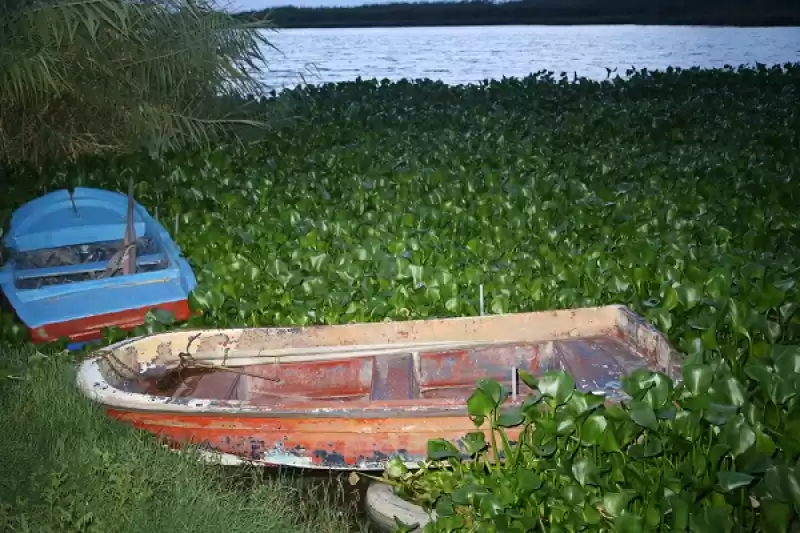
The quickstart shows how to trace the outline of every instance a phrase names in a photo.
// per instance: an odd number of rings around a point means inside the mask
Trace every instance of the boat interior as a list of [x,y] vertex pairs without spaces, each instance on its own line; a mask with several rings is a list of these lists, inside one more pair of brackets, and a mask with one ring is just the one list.
[[342,402],[408,400],[451,400],[462,402],[469,397],[479,379],[494,378],[513,391],[525,387],[515,369],[538,375],[549,370],[563,369],[574,376],[583,390],[612,395],[619,387],[619,379],[622,374],[648,365],[623,339],[599,336],[539,343],[489,343],[472,346],[419,351],[407,349],[373,355],[361,355],[351,358],[245,365],[241,367],[215,368],[193,365],[143,374],[140,379],[125,381],[124,389],[130,392],[176,398],[198,398],[218,400],[243,400],[255,405],[267,406],[296,401],[337,401]]
[[[17,252],[14,256],[15,264],[14,274],[15,288],[22,290],[37,289],[46,286],[78,282],[104,278],[114,274],[109,268],[110,261],[124,250],[124,239],[94,242],[51,248]],[[137,268],[135,273],[150,272],[166,269],[169,265],[169,260],[156,239],[147,234],[136,239]]]
[[507,386],[514,397],[529,390],[519,377],[519,369],[538,376],[549,370],[564,370],[573,376],[579,389],[616,399],[620,397],[620,376],[643,366],[666,372],[674,377],[680,365],[663,337],[623,307],[610,306],[590,309],[418,321],[291,328],[220,330],[169,333],[141,338],[107,352],[98,359],[102,375],[110,386],[136,395],[165,397],[175,399],[209,399],[235,406],[241,402],[258,407],[336,402],[351,405],[380,402],[456,403],[463,406],[479,379],[493,378]]

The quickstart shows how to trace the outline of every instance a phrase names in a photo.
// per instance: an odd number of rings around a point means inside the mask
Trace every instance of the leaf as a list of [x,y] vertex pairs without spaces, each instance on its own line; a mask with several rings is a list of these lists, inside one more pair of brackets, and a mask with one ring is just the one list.
[[405,475],[408,471],[407,467],[401,458],[397,457],[394,457],[388,461],[385,472],[387,476],[391,479],[398,479]]
[[614,529],[615,533],[645,533],[644,522],[641,516],[632,513],[628,511],[624,511],[614,519]]
[[702,299],[702,289],[698,286],[690,282],[682,282],[677,289],[677,295],[682,305],[688,310],[693,309]]
[[443,495],[437,500],[435,509],[437,514],[442,517],[451,517],[456,515],[456,512],[453,503],[452,499],[447,495]]
[[706,283],[706,291],[708,295],[714,298],[721,298],[726,296],[729,294],[732,283],[731,272],[725,269],[715,269],[713,273],[708,277],[708,281]]
[[475,505],[478,500],[489,493],[487,489],[474,483],[467,483],[469,484],[456,488],[452,493],[451,498],[453,503],[457,505]]
[[619,492],[606,492],[603,496],[603,506],[606,513],[607,514],[612,517],[619,517],[627,508],[628,504],[635,495],[635,492],[623,490]]
[[689,530],[693,533],[715,533],[724,532],[728,533],[733,529],[733,524],[729,507],[708,507],[691,514]]
[[506,398],[508,394],[496,379],[480,379],[477,384],[477,389],[481,391],[491,402],[493,408],[497,408]]
[[760,514],[760,518],[762,522],[762,528],[765,532],[786,533],[789,531],[789,525],[795,513],[791,505],[782,502],[771,500],[762,500],[761,503],[762,510]]
[[576,460],[572,465],[572,471],[573,475],[580,485],[584,487],[587,485],[597,485],[597,480],[598,470],[593,461],[586,457]]
[[775,363],[775,367],[781,376],[789,376],[796,373],[800,373],[800,345],[777,345],[772,348],[771,357]]
[[717,482],[722,491],[726,492],[730,492],[748,485],[754,481],[756,477],[745,473],[729,471],[721,471],[717,473]]
[[584,445],[599,445],[606,451],[618,451],[619,447],[611,431],[608,431],[609,427],[607,419],[602,414],[594,413],[587,418],[582,425],[580,435],[581,440]]
[[675,290],[671,285],[666,285],[662,291],[662,300],[661,305],[666,311],[670,311],[674,310],[677,306],[679,302],[679,298],[678,294]]
[[653,431],[658,431],[658,423],[653,409],[648,405],[640,401],[631,401],[631,419],[638,424]]
[[442,439],[433,439],[428,441],[427,448],[427,457],[433,460],[440,460],[450,458],[459,458],[461,454],[455,446],[449,441]]
[[751,338],[749,330],[750,320],[750,308],[743,302],[731,299],[728,308],[728,317],[732,330],[742,336],[750,340]]
[[517,470],[516,471],[516,476],[518,489],[525,495],[529,494],[534,491],[539,489],[543,483],[541,477],[533,471],[522,468]]
[[664,333],[669,333],[672,328],[673,322],[673,317],[669,310],[664,308],[652,308],[647,313],[649,319],[653,321],[659,330]]
[[567,504],[573,507],[582,506],[586,497],[586,492],[580,485],[574,484],[564,485],[562,489],[561,494]]
[[687,389],[694,395],[702,395],[707,393],[711,385],[713,377],[713,372],[710,366],[706,365],[695,365],[686,365],[683,370],[683,378]]
[[466,434],[463,440],[464,448],[465,446],[467,452],[470,456],[474,456],[488,447],[488,443],[486,441],[484,432],[479,431],[474,432],[470,432]]
[[539,377],[537,386],[542,395],[553,399],[556,405],[562,405],[571,397],[575,390],[575,381],[570,375],[563,371],[551,371],[543,374]]
[[533,389],[538,389],[538,379],[531,374],[521,369],[517,370],[518,375],[523,381],[527,386]]
[[501,427],[515,427],[522,423],[526,419],[521,407],[516,406],[509,409],[503,410],[498,417],[497,425]]
[[566,407],[567,412],[574,418],[576,418],[601,406],[604,401],[603,396],[576,390],[567,402]]
[[747,398],[747,394],[745,389],[739,381],[734,376],[728,376],[716,382],[717,393],[723,397],[726,403],[738,407],[745,405]]
[[494,402],[487,395],[482,389],[475,389],[467,401],[467,409],[470,416],[483,420],[484,417],[488,417],[495,408]]
[[733,455],[735,457],[744,453],[756,444],[756,435],[753,429],[741,415],[739,415],[725,423],[721,436],[722,440],[730,448]]

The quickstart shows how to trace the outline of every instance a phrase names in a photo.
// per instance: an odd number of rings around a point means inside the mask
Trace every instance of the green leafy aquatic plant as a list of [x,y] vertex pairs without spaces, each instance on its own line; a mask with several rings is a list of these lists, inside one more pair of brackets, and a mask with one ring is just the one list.
[[[162,221],[187,255],[199,280],[191,305],[202,313],[186,324],[149,323],[149,327],[306,325],[471,315],[479,313],[479,287],[483,284],[486,312],[499,313],[624,303],[654,324],[687,356],[685,383],[679,388],[659,378],[640,376],[633,403],[617,408],[596,405],[558,376],[545,382],[537,424],[523,443],[505,442],[501,433],[466,440],[474,453],[484,449],[492,477],[543,495],[537,481],[551,476],[561,493],[525,511],[565,527],[585,521],[622,531],[648,530],[657,508],[659,527],[678,529],[688,505],[691,531],[729,523],[734,530],[777,531],[794,516],[798,419],[793,363],[790,346],[800,344],[800,222],[795,211],[800,202],[800,110],[796,105],[800,66],[789,65],[736,69],[643,71],[602,83],[546,74],[454,87],[431,81],[362,81],[301,87],[256,103],[268,111],[278,104],[298,118],[270,129],[260,143],[169,153],[157,161],[137,154],[112,159],[88,158],[38,174],[21,167],[8,168],[16,185],[0,198],[0,211],[5,221],[16,206],[48,190],[76,184],[123,190],[132,172],[137,200]],[[457,474],[437,471],[414,479],[460,501],[477,501],[484,472],[455,494]],[[544,458],[571,457],[559,473],[506,469],[499,456],[528,465],[530,446]],[[521,413],[484,411],[498,390],[485,383],[488,396],[470,400],[487,425],[515,422]],[[523,512],[514,492],[487,499],[481,517]],[[662,471],[681,480],[681,493],[651,465],[672,460]],[[660,483],[662,494],[629,495],[646,483]],[[434,453],[445,458],[453,449],[438,442]],[[626,472],[625,480],[609,484],[610,472]],[[474,467],[451,458],[455,470]],[[678,401],[674,414],[663,398]],[[2,332],[11,340],[13,321]]]
[[[768,382],[754,388],[736,378],[727,362],[691,357],[684,369],[682,382],[676,386],[666,375],[642,368],[623,378],[622,387],[628,398],[617,405],[606,402],[601,396],[577,390],[572,378],[561,370],[535,377],[521,371],[520,376],[533,391],[519,406],[503,407],[510,392],[494,380],[482,380],[466,404],[478,431],[467,434],[460,443],[462,450],[446,440],[430,441],[428,459],[413,473],[398,459],[391,462],[382,480],[395,486],[401,496],[436,513],[436,518],[424,527],[424,531],[642,532],[647,531],[740,532],[785,532],[800,525],[800,452],[796,427],[789,428],[784,415],[796,422],[798,418],[800,346],[776,346],[750,371]],[[768,411],[777,404],[784,408],[783,415],[769,416]],[[515,442],[507,436],[508,428],[520,427]],[[487,443],[483,429],[488,422],[491,444]]]
[[364,81],[298,88],[259,105],[282,105],[299,119],[272,129],[260,144],[169,154],[159,161],[136,155],[51,167],[43,176],[18,167],[9,170],[16,185],[0,201],[3,219],[22,203],[49,189],[77,184],[122,190],[130,174],[136,175],[135,197],[162,221],[187,255],[200,282],[191,302],[202,313],[190,325],[236,326],[299,325],[478,314],[480,284],[484,285],[487,311],[494,313],[624,303],[652,322],[684,353],[724,356],[740,378],[749,361],[762,357],[772,344],[799,341],[800,240],[795,207],[800,200],[797,113],[794,103],[800,67],[778,67],[633,73],[629,80],[570,83],[547,74],[455,87],[432,81],[393,82]]

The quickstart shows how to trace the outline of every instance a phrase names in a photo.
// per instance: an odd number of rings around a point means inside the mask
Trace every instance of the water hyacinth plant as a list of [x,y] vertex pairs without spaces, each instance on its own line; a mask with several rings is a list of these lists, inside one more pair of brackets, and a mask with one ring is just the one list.
[[[201,313],[185,325],[150,321],[147,327],[216,327],[325,324],[479,314],[479,286],[484,285],[486,312],[499,313],[623,303],[655,324],[686,357],[684,380],[677,385],[656,374],[634,374],[625,383],[632,400],[614,408],[580,393],[564,374],[528,379],[534,391],[524,410],[507,412],[500,401],[507,393],[484,382],[468,404],[477,423],[498,425],[494,442],[465,438],[474,461],[451,457],[455,443],[433,443],[431,463],[420,472],[392,477],[408,497],[439,511],[435,529],[479,531],[545,527],[552,531],[705,531],[784,531],[796,526],[798,473],[797,346],[800,342],[800,223],[795,210],[800,201],[800,117],[796,103],[800,67],[787,66],[632,73],[630,79],[574,82],[548,74],[455,87],[432,81],[364,81],[297,88],[258,103],[268,110],[279,104],[299,119],[272,127],[260,143],[170,153],[156,160],[136,154],[110,159],[91,158],[49,168],[47,181],[22,169],[12,169],[20,185],[0,199],[3,213],[44,191],[76,184],[124,190],[129,173],[136,174],[135,197],[163,221],[179,220],[174,236],[192,264],[200,283],[191,302]],[[505,443],[499,428],[524,429],[521,441]],[[14,334],[9,317],[6,338]]]
[[[563,371],[549,372],[537,378],[524,372],[519,375],[532,390],[521,407],[503,408],[510,391],[494,380],[482,380],[467,403],[477,429],[487,424],[491,427],[491,444],[482,431],[466,434],[459,447],[442,439],[429,442],[429,461],[412,473],[397,459],[387,470],[382,480],[397,487],[399,495],[437,513],[436,519],[425,526],[424,531],[458,531],[627,532],[660,531],[727,532],[737,531],[786,532],[800,509],[800,464],[798,452],[797,393],[800,389],[800,346],[778,347],[747,371],[767,381],[753,388],[736,378],[727,362],[693,357],[687,359],[682,382],[677,386],[664,374],[643,369],[624,377],[621,385],[630,399],[617,404],[605,403],[602,397],[576,390],[573,379]],[[509,439],[505,429],[522,426],[516,442]]]

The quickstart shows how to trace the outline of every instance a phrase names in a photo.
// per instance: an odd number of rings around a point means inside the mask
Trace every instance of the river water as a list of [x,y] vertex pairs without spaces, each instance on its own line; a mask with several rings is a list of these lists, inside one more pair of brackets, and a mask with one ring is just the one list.
[[541,70],[600,79],[607,77],[607,68],[614,69],[622,76],[628,68],[663,69],[667,67],[718,67],[759,63],[772,64],[800,61],[800,27],[760,28],[612,25],[585,26],[488,26],[393,28],[297,29],[268,31],[268,38],[280,51],[266,50],[270,71],[265,81],[275,89],[306,83],[317,83],[353,80],[358,77],[396,80],[427,78],[458,84],[508,77],[520,77]]

